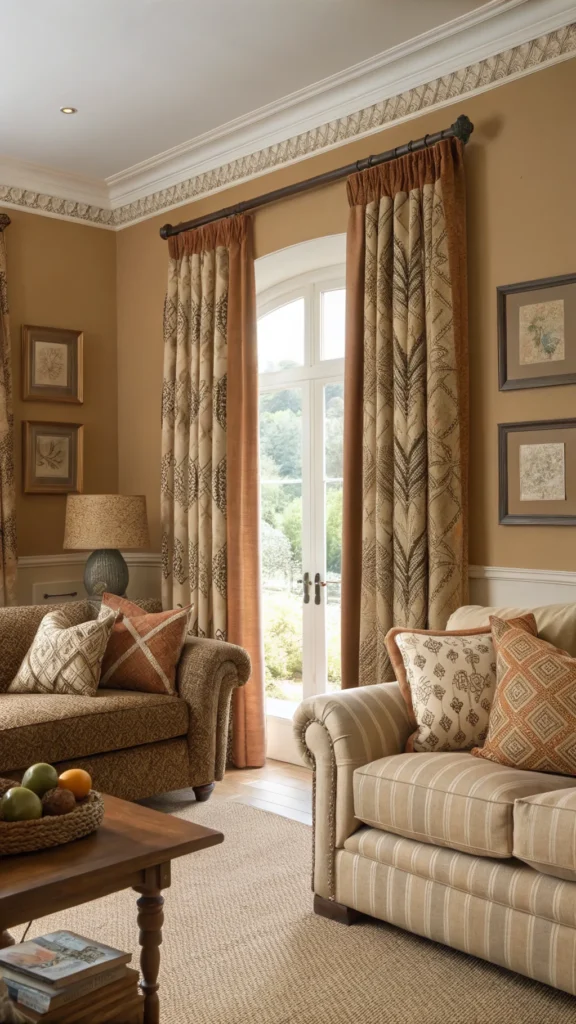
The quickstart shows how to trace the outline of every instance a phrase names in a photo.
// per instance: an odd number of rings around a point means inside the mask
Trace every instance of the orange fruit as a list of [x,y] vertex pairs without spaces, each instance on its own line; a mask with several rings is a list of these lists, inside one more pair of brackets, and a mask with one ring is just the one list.
[[88,772],[82,769],[75,768],[64,771],[58,778],[58,787],[69,790],[77,799],[85,798],[90,791],[92,786],[92,779]]

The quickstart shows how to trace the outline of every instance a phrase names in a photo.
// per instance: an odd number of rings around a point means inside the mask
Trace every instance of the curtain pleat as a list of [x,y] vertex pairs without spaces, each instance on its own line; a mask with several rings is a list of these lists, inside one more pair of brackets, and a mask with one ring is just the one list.
[[391,626],[443,628],[452,611],[467,600],[468,409],[465,211],[462,144],[449,139],[431,148],[352,176],[348,183],[350,210],[348,231],[342,597],[342,633],[343,687],[387,681],[394,677],[384,642]]
[[260,607],[258,427],[258,393],[254,267],[251,219],[235,217],[170,238],[168,284],[164,315],[164,370],[162,424],[162,549],[164,606],[193,604],[193,631],[199,636],[229,641],[245,648],[252,658],[252,676],[234,698],[232,757],[237,767],[262,766],[265,757],[263,671]]
[[16,540],[16,504],[14,458],[14,430],[12,400],[11,349],[7,285],[7,269],[5,240],[3,226],[0,221],[0,606],[16,604],[17,547]]

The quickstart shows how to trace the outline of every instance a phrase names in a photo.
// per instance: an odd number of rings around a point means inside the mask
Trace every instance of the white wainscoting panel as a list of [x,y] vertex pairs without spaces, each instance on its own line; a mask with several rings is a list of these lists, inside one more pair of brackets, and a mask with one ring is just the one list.
[[548,604],[565,603],[576,603],[576,572],[499,567],[469,566],[470,604],[500,606],[531,607]]

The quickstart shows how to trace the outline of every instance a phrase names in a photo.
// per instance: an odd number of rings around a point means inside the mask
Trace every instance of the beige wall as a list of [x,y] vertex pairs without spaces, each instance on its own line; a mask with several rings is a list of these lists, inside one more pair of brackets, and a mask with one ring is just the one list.
[[[8,286],[12,340],[16,445],[18,550],[20,555],[56,554],[62,552],[65,497],[58,495],[23,495],[21,487],[21,422],[26,419],[84,423],[84,488],[86,492],[115,492],[118,488],[118,465],[115,259],[117,238],[113,232],[14,210],[6,210],[13,221],[5,233],[8,258]],[[80,405],[21,401],[21,328],[23,324],[79,329],[84,331],[84,403]]]
[[[124,230],[118,235],[119,441],[120,490],[147,492],[154,545],[159,545],[160,398],[162,367],[161,323],[167,258],[166,245],[158,236],[159,225],[170,220],[175,223],[385,149],[447,126],[461,111],[467,113],[477,127],[467,150],[470,270],[471,412],[471,563],[476,564],[576,570],[576,547],[573,529],[546,527],[503,527],[498,525],[497,422],[576,416],[576,387],[556,387],[500,394],[497,383],[496,285],[576,271],[576,191],[573,182],[576,159],[576,135],[565,128],[573,122],[576,87],[576,60],[572,60],[316,158],[301,163]],[[306,239],[345,230],[348,208],[343,184],[273,205],[255,215],[256,249],[259,256]]]

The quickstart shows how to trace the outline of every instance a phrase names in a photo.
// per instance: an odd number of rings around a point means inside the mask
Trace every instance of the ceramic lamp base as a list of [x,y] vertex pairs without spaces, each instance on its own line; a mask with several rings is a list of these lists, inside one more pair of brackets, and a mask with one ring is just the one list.
[[86,562],[84,574],[84,585],[89,599],[99,601],[106,592],[120,596],[124,596],[129,582],[129,573],[127,564],[120,551],[116,549],[99,549],[92,552]]

